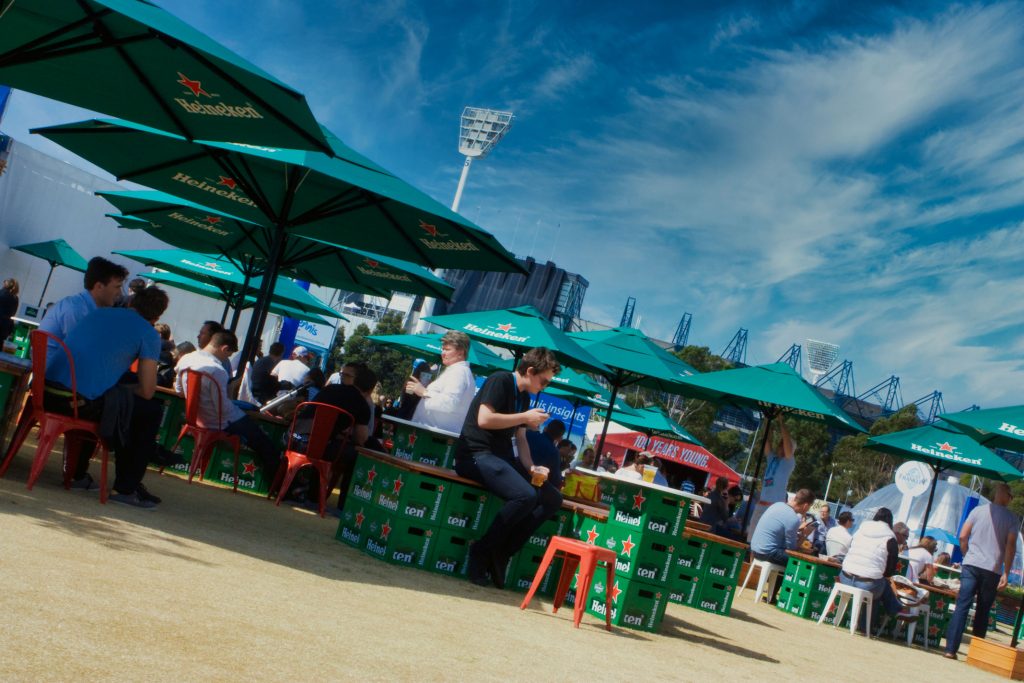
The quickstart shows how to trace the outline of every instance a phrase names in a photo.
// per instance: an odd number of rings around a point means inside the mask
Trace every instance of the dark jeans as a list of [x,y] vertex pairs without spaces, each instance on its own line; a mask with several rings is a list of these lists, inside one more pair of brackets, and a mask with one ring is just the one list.
[[512,462],[490,453],[476,453],[470,458],[456,459],[455,470],[459,475],[478,482],[504,500],[505,504],[490,527],[477,542],[477,553],[490,553],[500,558],[508,558],[515,554],[544,522],[559,510],[562,502],[561,493],[548,482],[538,488],[529,483],[530,476],[518,462]]
[[271,485],[281,461],[281,449],[274,445],[273,441],[264,433],[255,420],[246,415],[225,427],[224,431],[232,435],[239,436],[246,445],[256,453],[261,462],[264,479]]
[[[115,451],[115,477],[112,489],[120,493],[127,494],[134,493],[144,477],[149,460],[155,454],[156,438],[162,415],[162,402],[157,399],[145,399],[135,394],[132,415],[131,426],[126,444]],[[91,437],[78,437],[65,438],[68,449],[80,449],[75,475],[76,479],[83,477],[88,471],[89,459],[96,446],[96,441]],[[68,415],[74,414],[68,397],[47,392],[44,396],[44,407],[47,411]],[[102,397],[88,401],[78,409],[79,417],[87,420],[100,421],[104,402]]]
[[971,605],[977,595],[972,633],[974,637],[984,638],[987,632],[989,612],[994,602],[1000,577],[998,573],[970,565],[962,565],[961,581],[954,614],[951,619],[946,634],[946,652],[955,653],[959,650]]

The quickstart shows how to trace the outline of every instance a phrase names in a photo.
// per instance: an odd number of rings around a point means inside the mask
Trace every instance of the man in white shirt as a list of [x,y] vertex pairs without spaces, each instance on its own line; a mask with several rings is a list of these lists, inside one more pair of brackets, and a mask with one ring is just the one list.
[[849,511],[845,511],[840,513],[837,518],[836,523],[827,533],[825,537],[825,553],[830,557],[836,558],[845,556],[849,549],[852,542],[852,536],[848,530],[853,526],[853,514]]
[[[302,386],[310,372],[309,362],[311,355],[307,348],[302,346],[297,346],[292,350],[291,360],[281,360],[270,373],[280,382],[288,382],[294,389]],[[285,394],[288,389],[284,389]]]
[[454,433],[460,433],[472,400],[476,392],[476,384],[467,359],[470,339],[464,332],[449,331],[442,338],[442,349],[441,358],[444,369],[437,378],[426,388],[416,378],[411,378],[406,385],[405,392],[422,397],[413,416],[412,421]]
[[181,394],[187,394],[187,370],[202,371],[212,378],[212,382],[204,378],[200,400],[198,421],[202,427],[221,430],[239,437],[260,457],[264,477],[268,482],[272,482],[281,460],[280,450],[260,428],[256,421],[251,418],[230,399],[227,392],[229,377],[223,365],[238,348],[237,337],[227,330],[213,333],[205,347],[181,357],[176,366],[175,390]]

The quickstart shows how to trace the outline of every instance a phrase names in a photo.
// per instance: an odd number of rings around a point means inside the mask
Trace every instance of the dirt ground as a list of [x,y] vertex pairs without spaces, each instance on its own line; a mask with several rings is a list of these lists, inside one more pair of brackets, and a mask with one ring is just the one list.
[[552,615],[550,601],[539,600],[520,612],[521,594],[477,587],[463,581],[381,563],[334,540],[337,520],[286,506],[278,508],[261,498],[148,472],[147,486],[165,501],[156,512],[110,504],[100,506],[97,493],[67,492],[59,486],[56,457],[33,491],[25,490],[30,450],[27,446],[0,486],[0,676],[4,681],[139,680],[155,681],[314,680],[661,680],[708,681],[781,680],[878,681],[999,680],[966,664],[967,638],[958,663],[943,659],[940,653],[857,636],[753,604],[750,590],[737,600],[727,618],[671,604],[658,635],[617,628],[610,634],[591,616],[574,630],[568,607]]

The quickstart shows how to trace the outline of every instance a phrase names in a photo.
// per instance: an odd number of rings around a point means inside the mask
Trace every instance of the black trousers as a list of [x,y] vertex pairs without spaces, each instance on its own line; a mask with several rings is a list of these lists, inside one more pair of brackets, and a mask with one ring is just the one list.
[[490,527],[477,542],[477,552],[490,552],[500,558],[508,558],[515,554],[544,522],[561,508],[562,494],[548,481],[538,488],[531,485],[529,475],[518,461],[513,462],[490,453],[474,453],[472,457],[456,460],[455,469],[459,475],[481,483],[484,487],[504,500],[505,504]]
[[[148,463],[156,450],[156,438],[162,415],[162,402],[157,399],[145,399],[135,394],[131,424],[126,445],[115,450],[115,478],[112,488],[119,493],[128,494],[135,492],[144,477]],[[87,473],[90,458],[96,447],[96,440],[89,436],[77,437],[66,438],[69,448],[80,448],[75,478],[80,478]],[[73,414],[70,398],[62,395],[46,392],[44,398],[44,407],[47,411],[68,415]],[[79,406],[78,414],[81,419],[99,421],[102,414],[104,401],[102,396]]]

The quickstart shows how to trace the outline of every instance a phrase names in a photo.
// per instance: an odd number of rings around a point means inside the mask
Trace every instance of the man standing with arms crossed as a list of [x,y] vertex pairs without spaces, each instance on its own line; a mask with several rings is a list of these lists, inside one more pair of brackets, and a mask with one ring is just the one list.
[[546,480],[539,486],[531,485],[531,473],[545,470],[534,465],[526,436],[527,428],[537,429],[549,416],[539,408],[529,409],[529,394],[541,392],[561,368],[553,352],[540,346],[527,352],[520,361],[515,372],[497,372],[491,375],[472,401],[456,447],[455,470],[461,476],[477,481],[504,500],[505,504],[488,530],[469,549],[468,578],[477,585],[486,585],[488,572],[495,586],[502,588],[509,558],[518,551],[536,529],[561,506],[561,494]]
[[974,637],[984,638],[987,632],[989,613],[997,592],[1007,585],[1008,575],[1015,556],[1019,519],[1006,507],[1013,498],[1008,484],[1000,483],[996,485],[992,504],[977,507],[970,513],[961,530],[959,540],[963,556],[960,587],[954,613],[947,630],[944,657],[956,660],[971,605],[977,595],[972,633]]

